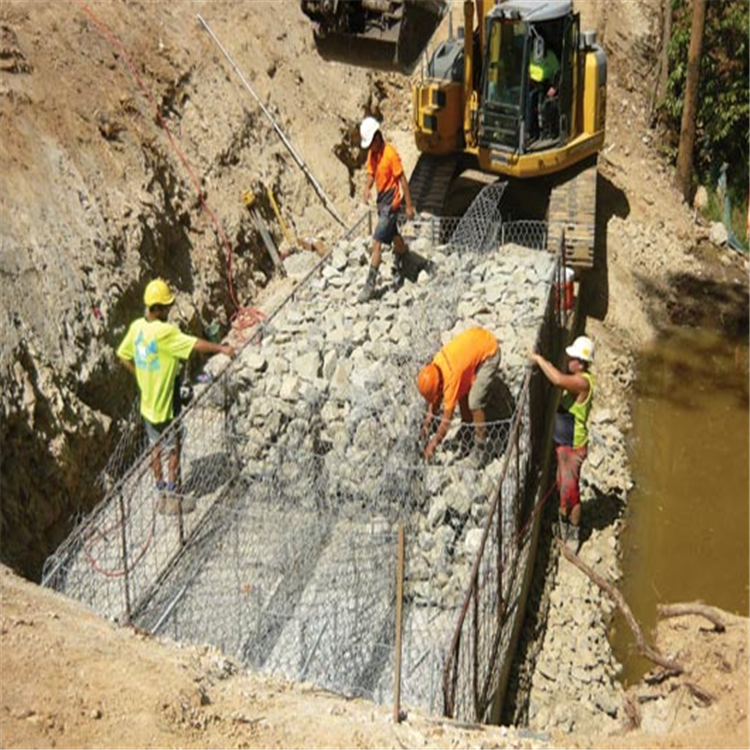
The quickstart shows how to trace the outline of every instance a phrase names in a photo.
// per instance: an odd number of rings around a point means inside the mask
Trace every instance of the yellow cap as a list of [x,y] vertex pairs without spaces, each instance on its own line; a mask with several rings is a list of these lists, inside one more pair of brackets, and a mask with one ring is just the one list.
[[431,363],[422,368],[418,376],[417,384],[419,392],[430,404],[434,404],[438,399],[440,395],[441,383],[440,371],[434,363]]
[[159,305],[168,306],[174,303],[174,296],[166,282],[162,278],[158,278],[151,281],[146,287],[144,295],[144,302],[147,307],[151,307],[155,305]]

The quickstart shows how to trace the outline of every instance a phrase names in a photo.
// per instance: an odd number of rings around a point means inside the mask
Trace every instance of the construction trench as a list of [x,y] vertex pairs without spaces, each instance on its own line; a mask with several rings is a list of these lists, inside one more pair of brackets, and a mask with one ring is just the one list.
[[[572,321],[553,291],[565,272],[559,256],[547,251],[547,229],[543,221],[503,222],[500,211],[504,182],[485,187],[461,220],[421,218],[407,226],[412,254],[435,262],[434,273],[418,272],[398,291],[390,290],[388,264],[383,263],[378,298],[365,305],[352,304],[363,282],[369,255],[369,214],[351,228],[322,260],[310,253],[287,258],[287,271],[297,282],[292,293],[256,327],[234,361],[214,357],[206,367],[191,404],[176,421],[182,446],[181,493],[198,501],[195,513],[159,516],[145,437],[136,410],[101,479],[103,499],[44,565],[43,584],[80,601],[103,616],[181,641],[213,644],[249,668],[332,690],[469,721],[497,721],[524,615],[542,507],[551,481],[545,475],[553,390],[529,367],[527,354],[535,349],[555,360]],[[430,464],[420,457],[419,432],[426,408],[415,386],[418,371],[448,339],[474,325],[492,330],[501,343],[503,386],[487,416],[492,459],[482,470],[473,469],[458,438],[458,419]]]

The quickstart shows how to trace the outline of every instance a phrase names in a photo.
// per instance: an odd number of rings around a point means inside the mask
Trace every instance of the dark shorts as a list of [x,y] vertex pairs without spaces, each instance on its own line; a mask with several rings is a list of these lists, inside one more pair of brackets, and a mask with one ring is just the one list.
[[395,237],[399,235],[398,226],[398,212],[389,211],[388,213],[379,214],[377,224],[373,233],[373,238],[377,241],[383,244],[391,245]]

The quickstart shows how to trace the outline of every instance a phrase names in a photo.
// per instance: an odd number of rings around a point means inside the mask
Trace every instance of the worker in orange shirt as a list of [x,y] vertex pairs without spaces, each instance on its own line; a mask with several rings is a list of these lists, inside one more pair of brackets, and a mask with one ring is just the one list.
[[366,283],[358,298],[359,302],[368,302],[374,295],[383,244],[392,244],[394,252],[394,287],[403,284],[403,261],[409,249],[400,234],[397,223],[398,215],[402,202],[406,204],[406,216],[409,220],[414,217],[414,209],[407,179],[405,175],[400,157],[395,148],[384,140],[378,121],[372,117],[366,117],[360,125],[361,146],[368,149],[367,176],[363,197],[365,204],[369,202],[371,189],[374,183],[377,193],[377,203],[378,221],[373,234],[373,240],[371,262]]
[[[478,468],[484,467],[492,455],[487,442],[485,414],[493,393],[500,385],[500,364],[501,354],[498,342],[493,333],[481,328],[471,328],[458,335],[442,347],[430,363],[423,367],[418,376],[417,383],[419,391],[429,405],[422,429],[422,439],[429,439],[423,452],[424,460],[429,460],[448,432],[456,405],[460,408],[462,423],[474,426],[474,442],[473,463]],[[435,433],[429,438],[431,429],[442,404],[442,415]]]

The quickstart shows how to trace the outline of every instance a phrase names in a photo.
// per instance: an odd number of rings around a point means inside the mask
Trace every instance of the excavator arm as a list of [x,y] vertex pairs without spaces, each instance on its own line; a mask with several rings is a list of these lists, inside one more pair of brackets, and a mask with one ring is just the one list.
[[416,66],[420,57],[440,23],[448,8],[448,0],[301,0],[302,11],[315,23],[314,38],[318,52],[324,59],[377,70],[410,74]]

